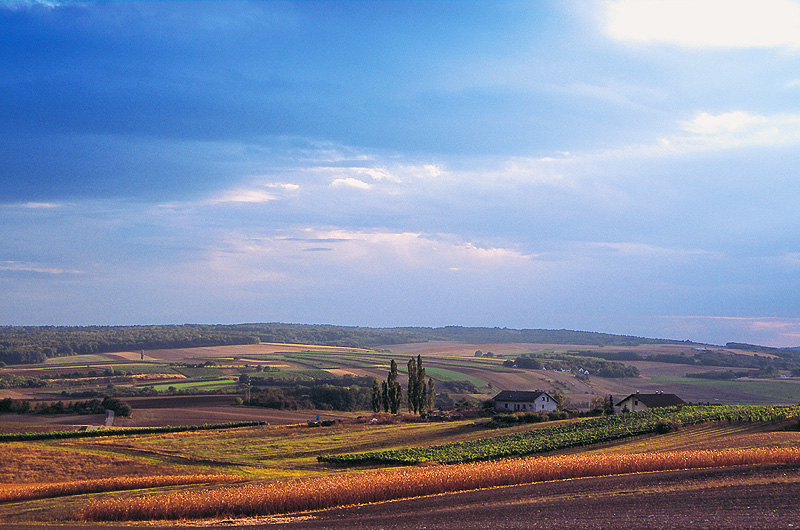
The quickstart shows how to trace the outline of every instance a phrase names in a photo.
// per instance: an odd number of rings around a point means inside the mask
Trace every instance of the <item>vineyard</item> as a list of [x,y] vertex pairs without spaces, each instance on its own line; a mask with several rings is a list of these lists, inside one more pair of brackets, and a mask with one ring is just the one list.
[[715,406],[675,407],[655,409],[633,413],[599,417],[576,422],[564,423],[550,427],[491,438],[426,447],[409,448],[397,450],[337,455],[323,455],[318,457],[318,462],[342,465],[410,465],[428,462],[447,464],[473,462],[528,455],[584,446],[641,435],[670,432],[684,425],[692,425],[709,422],[776,422],[800,417],[800,406],[791,407]]

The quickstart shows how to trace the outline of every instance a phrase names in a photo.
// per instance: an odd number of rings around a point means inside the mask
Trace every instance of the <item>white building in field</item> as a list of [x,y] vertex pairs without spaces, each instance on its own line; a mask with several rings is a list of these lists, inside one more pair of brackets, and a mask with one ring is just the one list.
[[557,410],[557,405],[555,399],[550,395],[543,391],[518,391],[504,390],[494,397],[495,405],[495,410],[502,412],[525,412],[529,411],[538,412],[553,412]]

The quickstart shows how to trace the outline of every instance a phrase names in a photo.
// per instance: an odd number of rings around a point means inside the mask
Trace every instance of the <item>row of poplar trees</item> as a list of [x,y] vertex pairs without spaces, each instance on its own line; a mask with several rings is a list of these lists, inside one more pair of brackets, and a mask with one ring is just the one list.
[[[425,381],[425,369],[422,365],[422,357],[418,354],[416,361],[412,358],[407,362],[408,374],[407,406],[409,411],[415,413],[422,414],[434,410],[435,385],[432,377]],[[384,412],[398,413],[402,402],[403,391],[397,379],[397,363],[391,359],[390,369],[387,379],[379,384],[377,378],[373,379],[372,410],[377,414],[383,408]]]

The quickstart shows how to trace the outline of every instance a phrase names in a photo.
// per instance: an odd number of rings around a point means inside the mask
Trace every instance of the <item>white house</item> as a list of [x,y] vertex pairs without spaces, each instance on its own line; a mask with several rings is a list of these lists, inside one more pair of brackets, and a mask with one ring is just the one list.
[[494,397],[495,405],[495,409],[502,412],[513,412],[530,411],[539,412],[543,411],[548,412],[552,412],[557,410],[557,405],[555,399],[547,393],[542,391],[516,391],[504,390]]

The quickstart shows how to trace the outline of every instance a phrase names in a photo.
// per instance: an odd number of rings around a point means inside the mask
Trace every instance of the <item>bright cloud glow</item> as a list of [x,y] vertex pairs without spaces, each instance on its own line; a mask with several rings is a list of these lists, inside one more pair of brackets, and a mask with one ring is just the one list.
[[665,44],[689,47],[748,48],[769,48],[776,47],[796,50],[800,48],[800,4],[791,0],[761,0],[757,2],[746,0],[618,0],[605,3],[605,32],[613,38],[624,41]]

